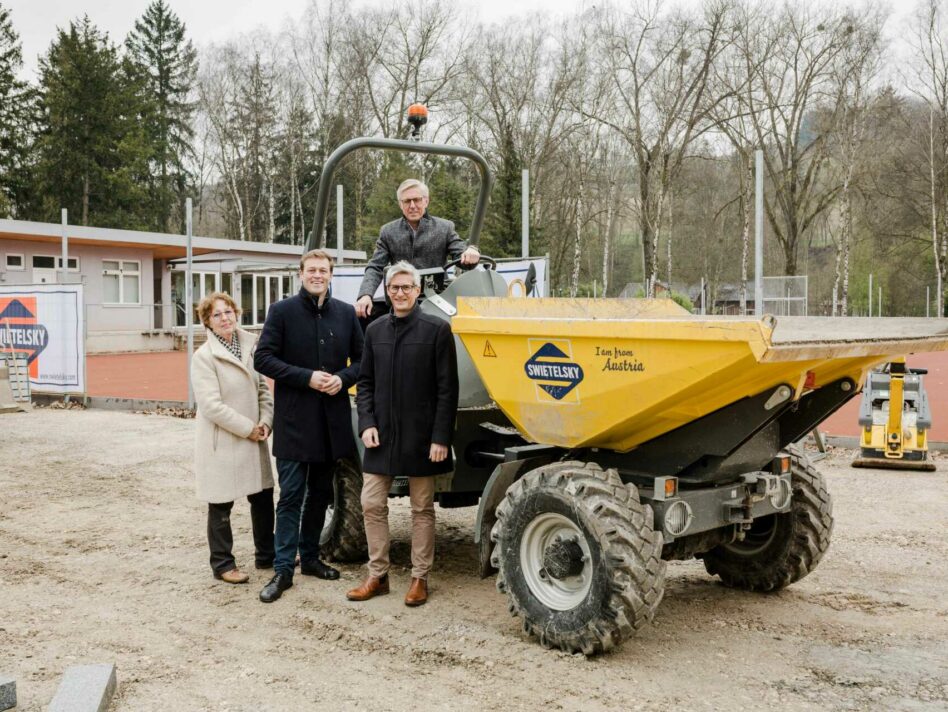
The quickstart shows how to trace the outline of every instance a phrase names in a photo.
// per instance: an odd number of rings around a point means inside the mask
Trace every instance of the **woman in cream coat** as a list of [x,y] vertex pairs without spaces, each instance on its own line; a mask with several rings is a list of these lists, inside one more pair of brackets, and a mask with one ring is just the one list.
[[207,341],[195,353],[192,362],[192,383],[197,406],[196,425],[195,472],[198,498],[208,503],[207,533],[210,550],[210,563],[215,577],[229,583],[246,583],[250,577],[238,569],[232,553],[233,540],[230,522],[230,512],[236,499],[246,496],[250,503],[256,568],[272,568],[274,555],[274,532],[273,479],[267,439],[272,428],[273,400],[265,379],[252,368],[256,337],[238,327],[240,310],[229,294],[217,292],[206,297],[198,307],[199,317],[207,329]]

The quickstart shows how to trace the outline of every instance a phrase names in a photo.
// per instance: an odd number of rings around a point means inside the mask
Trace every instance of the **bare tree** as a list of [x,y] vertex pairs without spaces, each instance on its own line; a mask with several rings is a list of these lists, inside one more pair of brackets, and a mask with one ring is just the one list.
[[945,316],[945,286],[948,279],[948,87],[948,37],[946,31],[943,2],[939,0],[925,0],[919,7],[915,20],[915,53],[920,62],[915,90],[927,104],[929,109],[928,156],[928,174],[930,193],[930,228],[936,280],[936,316]]
[[877,12],[864,15],[845,49],[838,57],[835,80],[839,86],[837,94],[841,103],[837,145],[842,176],[840,195],[840,233],[836,243],[835,275],[832,296],[832,315],[847,315],[849,299],[850,259],[853,237],[853,205],[854,183],[858,169],[864,160],[865,146],[870,117],[876,95],[872,90],[872,84],[880,69],[882,16]]
[[569,92],[574,90],[581,76],[574,44],[586,44],[582,36],[570,38],[570,43],[553,41],[548,24],[541,17],[533,17],[523,26],[507,24],[480,30],[468,47],[464,70],[470,84],[470,91],[460,92],[460,101],[473,124],[473,142],[487,148],[499,170],[494,205],[495,223],[501,248],[512,252],[520,222],[520,212],[517,197],[522,168],[530,171],[531,225],[538,216],[537,205],[546,190],[546,168],[552,164],[555,152],[563,145],[563,140],[579,125],[576,116],[570,110]]
[[660,4],[649,0],[626,11],[609,7],[597,15],[597,33],[601,38],[602,59],[599,69],[614,80],[614,103],[585,109],[592,117],[614,129],[626,141],[635,157],[638,183],[638,211],[650,294],[658,273],[658,248],[661,226],[665,217],[669,188],[680,171],[690,144],[710,126],[709,113],[720,98],[709,94],[712,67],[728,42],[729,5],[718,1],[706,5],[700,19],[681,11],[663,15]]
[[765,147],[764,156],[766,171],[772,182],[772,194],[765,196],[765,208],[770,226],[783,252],[785,274],[797,274],[798,249],[804,235],[815,219],[831,206],[841,190],[841,184],[828,176],[828,140],[836,128],[841,114],[840,85],[834,81],[833,68],[856,31],[857,20],[830,6],[784,4],[778,11],[766,3],[744,6],[738,26],[737,47],[744,61],[748,80],[741,96],[744,109],[751,121],[758,145]]

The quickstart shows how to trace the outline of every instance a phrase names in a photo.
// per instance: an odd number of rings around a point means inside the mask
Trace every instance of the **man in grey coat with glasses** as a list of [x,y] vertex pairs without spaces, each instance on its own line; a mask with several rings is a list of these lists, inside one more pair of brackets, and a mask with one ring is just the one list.
[[366,318],[372,313],[373,295],[381,282],[385,268],[399,261],[406,261],[420,269],[439,267],[451,260],[459,258],[462,265],[473,266],[479,262],[480,254],[476,246],[468,246],[456,233],[453,222],[428,214],[429,188],[417,179],[408,179],[401,183],[396,192],[403,217],[384,225],[381,229],[375,251],[366,269],[355,306],[357,317]]

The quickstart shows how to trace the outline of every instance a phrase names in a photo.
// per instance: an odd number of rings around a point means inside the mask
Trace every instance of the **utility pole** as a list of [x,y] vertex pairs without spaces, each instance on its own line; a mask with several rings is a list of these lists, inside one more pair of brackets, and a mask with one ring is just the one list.
[[336,203],[337,213],[336,218],[337,226],[337,251],[336,262],[341,263],[343,259],[343,220],[344,216],[343,197],[343,186],[339,183],[336,188]]
[[760,148],[755,151],[755,289],[755,317],[760,318],[763,314],[763,236],[764,214],[763,177],[764,167],[763,152]]
[[522,258],[529,258],[529,169],[522,169],[522,225],[521,246]]
[[194,348],[193,337],[193,313],[194,309],[193,302],[192,267],[193,256],[192,249],[192,200],[189,196],[186,200],[186,233],[187,237],[186,246],[186,306],[187,354],[188,406],[190,410],[194,410],[194,401],[193,386],[191,376],[191,366]]
[[68,210],[62,207],[61,214],[61,232],[62,272],[61,283],[64,284],[67,282],[68,274],[68,235],[67,231],[68,219]]

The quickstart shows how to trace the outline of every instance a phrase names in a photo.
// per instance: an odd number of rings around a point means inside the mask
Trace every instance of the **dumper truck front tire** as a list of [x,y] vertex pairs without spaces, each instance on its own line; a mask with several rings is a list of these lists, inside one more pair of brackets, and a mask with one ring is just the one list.
[[361,503],[361,496],[363,477],[358,461],[344,459],[337,462],[334,474],[334,499],[332,507],[327,511],[325,524],[320,539],[322,556],[330,561],[345,562],[364,562],[367,557],[367,547]]
[[641,503],[636,488],[624,485],[615,470],[603,471],[598,465],[571,462],[551,464],[532,471],[511,486],[496,511],[497,520],[490,535],[495,545],[491,563],[498,569],[497,588],[508,596],[510,613],[523,619],[523,630],[546,646],[590,655],[611,650],[652,618],[663,595],[665,564],[661,559],[662,535],[654,530],[652,510]]
[[719,576],[724,584],[730,587],[753,591],[766,592],[779,590],[801,579],[814,570],[829,547],[833,525],[832,502],[822,476],[798,447],[790,446],[791,461],[792,503],[790,512],[762,517],[754,521],[744,540],[720,545],[701,555],[708,573]]

